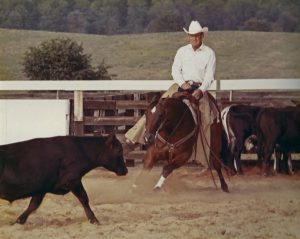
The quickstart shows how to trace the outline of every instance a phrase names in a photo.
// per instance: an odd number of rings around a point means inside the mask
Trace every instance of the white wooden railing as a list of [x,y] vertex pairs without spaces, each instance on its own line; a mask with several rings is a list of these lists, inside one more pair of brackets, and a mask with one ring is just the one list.
[[[83,114],[83,92],[86,91],[143,91],[166,91],[174,82],[170,80],[150,80],[152,81],[136,80],[132,81],[128,80],[110,80],[108,81],[0,81],[0,95],[2,91],[66,91],[74,92],[74,124],[76,128],[78,124],[78,131],[82,130]],[[221,80],[214,82],[210,88],[213,92],[217,90],[224,91],[229,91],[229,98],[231,102],[232,94],[235,91],[240,91],[244,90],[248,91],[274,91],[281,90],[285,91],[288,90],[295,91],[300,93],[300,79],[239,79],[235,80],[233,79]]]
[[[74,120],[78,122],[83,121],[83,91],[112,91],[116,90],[125,91],[165,91],[175,82],[171,80],[153,80],[149,81],[141,80],[100,80],[98,81],[0,81],[0,91],[7,91],[38,90],[72,91],[74,91]],[[214,91],[217,90],[226,90],[231,92],[237,90],[293,90],[300,91],[300,79],[227,79],[225,80],[220,80],[216,81],[211,85],[210,90]]]
[[[0,81],[0,90],[10,91],[27,90],[52,90],[75,91],[80,91],[103,90],[108,91],[112,90],[131,91],[162,91],[168,89],[174,82],[171,80],[153,80],[149,81],[141,80],[100,80],[98,81]],[[215,81],[210,88],[210,90],[300,90],[300,79],[228,79],[224,80]]]

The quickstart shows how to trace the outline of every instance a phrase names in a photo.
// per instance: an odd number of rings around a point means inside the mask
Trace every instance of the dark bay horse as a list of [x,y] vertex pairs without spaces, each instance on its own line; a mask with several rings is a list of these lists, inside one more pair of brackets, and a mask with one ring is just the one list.
[[[154,188],[160,188],[167,177],[171,174],[173,170],[179,168],[187,162],[193,153],[194,144],[196,143],[198,132],[198,126],[187,104],[183,102],[182,97],[178,98],[170,97],[172,98],[163,98],[151,102],[146,111],[146,124],[145,141],[148,146],[146,154],[144,158],[144,169],[150,170],[156,162],[163,161],[164,163],[162,174],[158,182]],[[211,152],[207,152],[209,160],[209,167],[213,167],[217,171],[220,181],[222,190],[229,193],[228,188],[221,171],[222,164],[220,160],[222,148],[222,142],[221,138],[222,130],[222,123],[215,120],[211,127]],[[187,97],[191,98],[192,96]]]

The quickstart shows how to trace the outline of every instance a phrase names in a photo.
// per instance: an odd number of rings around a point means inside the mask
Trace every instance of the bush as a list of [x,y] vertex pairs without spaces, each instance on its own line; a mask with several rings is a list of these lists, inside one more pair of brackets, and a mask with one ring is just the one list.
[[78,79],[83,80],[97,80],[101,79],[106,80],[110,80],[112,76],[108,72],[109,67],[103,62],[96,68],[91,67],[91,55],[83,54],[83,46],[68,38],[66,39],[52,39],[41,43],[40,46],[34,47],[30,47],[28,51],[25,52],[23,63],[24,71],[27,77],[31,80],[74,80]]

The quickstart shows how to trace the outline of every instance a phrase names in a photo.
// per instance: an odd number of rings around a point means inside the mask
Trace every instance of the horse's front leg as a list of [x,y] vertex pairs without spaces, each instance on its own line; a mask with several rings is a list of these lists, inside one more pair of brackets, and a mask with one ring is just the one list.
[[[193,147],[190,147],[186,148],[186,146],[182,146],[184,147],[178,147],[177,149],[178,151],[176,152],[175,150],[176,156],[173,157],[170,162],[165,161],[166,163],[163,168],[162,173],[160,178],[154,187],[154,189],[160,189],[164,183],[166,179],[173,171],[173,170],[178,168],[182,166],[188,161],[192,154]],[[169,156],[165,151],[165,155],[160,155],[165,159]]]
[[172,173],[175,168],[177,168],[175,164],[173,163],[169,164],[168,164],[163,167],[162,173],[159,180],[158,181],[154,187],[155,190],[160,189],[161,189],[161,188],[165,181],[168,176]]
[[154,145],[150,145],[143,159],[143,169],[146,170],[151,170],[156,162],[158,161],[158,155],[159,155],[157,150]]

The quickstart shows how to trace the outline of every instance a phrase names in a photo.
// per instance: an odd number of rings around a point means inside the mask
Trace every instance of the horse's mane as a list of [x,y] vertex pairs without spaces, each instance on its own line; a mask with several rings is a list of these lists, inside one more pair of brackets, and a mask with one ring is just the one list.
[[174,98],[182,100],[186,99],[190,101],[192,103],[196,105],[200,104],[199,103],[199,101],[193,96],[189,93],[185,92],[175,92],[172,96],[172,98]]
[[173,112],[177,112],[179,113],[187,109],[187,105],[184,103],[182,99],[170,97],[166,97],[168,98],[162,98],[160,102],[164,108],[170,108]]
[[162,107],[167,110],[169,116],[168,117],[169,120],[167,121],[173,122],[177,124],[178,120],[180,121],[183,116],[185,120],[183,121],[189,122],[190,126],[194,125],[195,122],[193,114],[190,108],[183,100],[188,98],[182,97],[168,97],[160,100],[160,102]]

